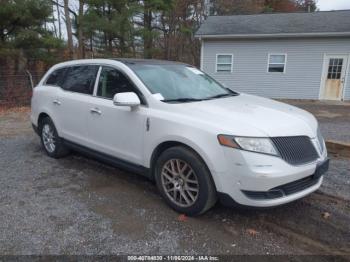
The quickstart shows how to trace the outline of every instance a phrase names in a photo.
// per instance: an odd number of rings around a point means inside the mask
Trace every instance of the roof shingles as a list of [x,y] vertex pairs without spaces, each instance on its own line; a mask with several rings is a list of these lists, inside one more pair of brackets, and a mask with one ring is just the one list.
[[267,35],[292,34],[296,35],[301,34],[319,34],[350,33],[350,10],[344,10],[340,11],[334,11],[307,13],[281,13],[269,14],[247,15],[221,16],[209,16],[196,33],[196,37],[209,36],[228,35],[232,36]]

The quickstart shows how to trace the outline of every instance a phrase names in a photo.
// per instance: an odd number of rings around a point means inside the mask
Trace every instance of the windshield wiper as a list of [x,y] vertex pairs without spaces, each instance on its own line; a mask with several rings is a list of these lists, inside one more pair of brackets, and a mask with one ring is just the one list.
[[190,102],[203,101],[203,99],[189,98],[180,98],[176,99],[169,99],[161,100],[164,102]]
[[219,98],[227,97],[231,96],[235,96],[238,94],[232,93],[229,93],[225,94],[221,94],[213,96],[206,98],[206,100],[214,99]]

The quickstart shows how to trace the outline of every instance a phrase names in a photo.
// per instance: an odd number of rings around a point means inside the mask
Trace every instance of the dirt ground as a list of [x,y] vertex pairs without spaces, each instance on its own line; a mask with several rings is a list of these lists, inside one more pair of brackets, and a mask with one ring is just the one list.
[[[29,121],[29,113],[25,108],[13,112],[3,112],[0,117],[0,255],[24,254],[92,254],[96,255],[111,254],[216,254],[315,254],[350,255],[350,159],[333,158],[329,171],[320,190],[303,199],[287,205],[267,210],[246,210],[225,208],[218,204],[206,214],[200,217],[179,219],[179,214],[167,207],[158,194],[155,185],[142,177],[113,168],[76,154],[57,160],[47,157],[40,146],[39,139],[32,131]],[[327,121],[328,117],[323,118],[322,113],[318,117]]]

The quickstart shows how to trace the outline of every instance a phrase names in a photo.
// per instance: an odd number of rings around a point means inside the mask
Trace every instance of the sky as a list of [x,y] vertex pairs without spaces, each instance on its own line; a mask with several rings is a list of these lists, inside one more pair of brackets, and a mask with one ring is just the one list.
[[321,11],[335,10],[350,9],[350,0],[318,0],[318,6]]

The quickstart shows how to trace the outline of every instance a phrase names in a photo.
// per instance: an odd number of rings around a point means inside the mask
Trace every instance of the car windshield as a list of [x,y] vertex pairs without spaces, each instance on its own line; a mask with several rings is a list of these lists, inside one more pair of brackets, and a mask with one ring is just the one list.
[[128,65],[138,76],[143,82],[152,94],[156,94],[159,99],[165,102],[188,102],[206,100],[237,95],[238,94],[224,87],[203,72],[193,67],[180,64],[132,64]]

